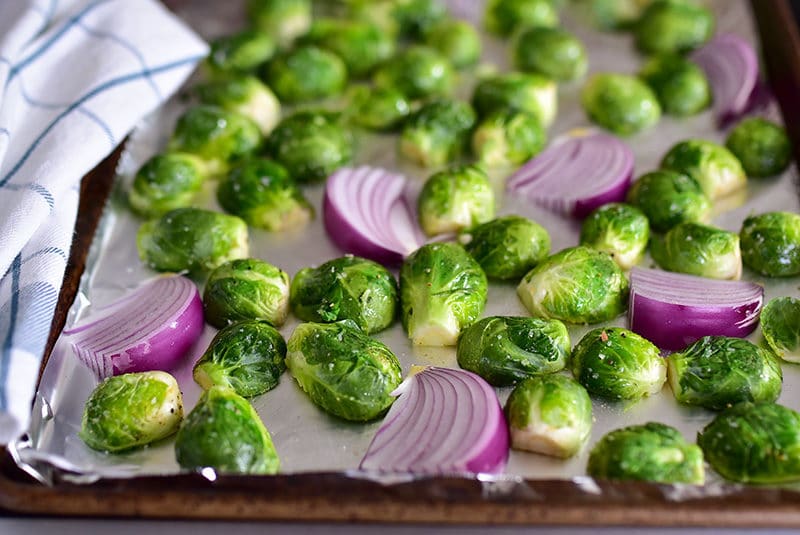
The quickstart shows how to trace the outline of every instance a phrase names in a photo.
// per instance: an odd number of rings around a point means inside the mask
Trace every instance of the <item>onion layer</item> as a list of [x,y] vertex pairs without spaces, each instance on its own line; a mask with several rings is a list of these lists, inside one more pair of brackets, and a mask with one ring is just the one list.
[[111,304],[99,310],[99,314],[84,323],[63,332],[78,357],[99,379],[124,373],[156,370],[169,371],[176,366],[201,334],[204,326],[202,303],[198,290],[193,282],[183,276],[164,276],[150,281]]
[[403,176],[380,168],[361,166],[356,168],[341,168],[327,179],[323,205],[323,218],[326,231],[333,242],[344,251],[385,264],[400,264],[403,258],[421,246],[424,241],[405,196],[406,181]]
[[757,327],[763,302],[764,290],[760,285],[745,281],[716,280],[690,275],[634,267],[630,274],[629,322],[631,330],[646,338],[662,349],[678,350],[705,336],[714,335],[745,338]]
[[593,129],[576,129],[557,139],[543,152],[529,161],[509,178],[506,187],[508,191],[552,210],[579,218],[583,218],[596,208],[606,203],[623,201],[632,179],[634,157],[630,148],[618,137]]
[[407,472],[427,475],[461,473],[499,473],[504,469],[508,456],[509,441],[507,425],[498,399],[492,387],[477,375],[463,370],[434,367],[428,367],[406,379],[396,391],[399,395],[372,441],[360,465],[361,469],[389,473]]

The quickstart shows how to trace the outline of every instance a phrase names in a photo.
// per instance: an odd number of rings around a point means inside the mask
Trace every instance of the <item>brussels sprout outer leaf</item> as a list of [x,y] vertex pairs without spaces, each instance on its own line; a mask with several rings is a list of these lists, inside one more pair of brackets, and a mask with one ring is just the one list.
[[687,222],[696,222],[707,223],[711,214],[711,202],[697,181],[685,174],[669,170],[659,170],[645,174],[633,183],[627,194],[627,200],[645,213],[653,230],[665,232],[680,223]]
[[541,152],[546,142],[546,133],[539,120],[536,116],[528,112],[520,110],[497,110],[489,115],[479,123],[472,135],[472,150],[482,165],[492,168],[497,167],[508,167],[521,164]]
[[746,175],[738,159],[726,148],[713,142],[696,139],[691,139],[679,143],[672,147],[661,161],[661,168],[684,173],[697,181],[709,199],[714,200],[725,196],[745,186],[746,182]]
[[551,243],[550,237],[546,229],[534,221],[515,215],[511,215],[498,218],[464,231],[460,238],[462,242],[468,240],[464,247],[481,266],[488,277],[503,280],[514,280],[519,279],[549,255]]
[[788,212],[769,212],[750,216],[744,220],[740,234],[742,260],[747,267],[763,275],[771,277],[784,277],[800,274],[800,215]]
[[580,237],[580,244],[608,253],[622,269],[629,269],[638,263],[643,257],[649,241],[650,229],[648,220],[642,211],[633,206],[620,203],[610,203],[602,206],[592,212],[582,223]]
[[656,94],[660,104],[665,113],[677,116],[690,116],[698,113],[707,107],[711,101],[711,89],[704,73],[695,63],[676,55],[669,55],[653,58],[646,63],[639,75],[653,90]]
[[347,81],[347,68],[341,58],[334,53],[324,49],[309,45],[296,48],[282,55],[275,58],[265,66],[264,77],[270,87],[278,96],[282,102],[295,103],[339,95],[343,90]]
[[501,36],[510,36],[517,28],[528,27],[556,27],[559,22],[558,12],[552,0],[491,0],[486,3],[484,18],[484,25],[489,32]]
[[635,42],[638,49],[646,54],[681,53],[689,51],[701,45],[712,36],[714,29],[714,17],[710,10],[690,2],[667,0],[656,0],[646,8],[634,28]]
[[770,349],[783,360],[790,362],[800,362],[800,300],[792,297],[782,297],[773,299],[763,308],[760,318],[761,331]]
[[659,121],[661,114],[661,108],[655,94],[644,82],[634,76],[612,73],[597,73],[587,82],[581,93],[581,100],[588,117],[594,122],[620,136],[629,136],[651,127]]
[[458,231],[491,220],[495,212],[495,198],[488,175],[479,167],[474,165],[465,165],[442,171],[431,176],[425,183],[419,195],[417,205],[420,225],[424,232],[430,236]]
[[777,175],[785,171],[791,162],[791,143],[785,131],[782,127],[763,118],[753,117],[742,121],[732,130],[726,141],[726,146],[740,161],[747,175],[751,177],[764,177]]
[[576,37],[560,28],[533,27],[523,31],[516,37],[513,50],[513,56],[516,67],[523,71],[536,72],[549,77],[558,81],[570,81],[582,77],[586,72],[588,65],[587,55],[583,45]]
[[661,238],[654,239],[651,243],[651,254],[656,263],[665,270],[718,279],[739,280],[742,269],[742,256],[739,236],[735,233],[696,223],[682,223],[672,228]]
[[407,119],[404,125],[399,142],[399,151],[405,157],[419,165],[426,167],[441,166],[453,161],[467,148],[471,130],[476,120],[475,113],[467,103],[454,100],[438,99],[425,104],[414,114]]
[[557,87],[554,81],[542,75],[531,73],[511,72],[487,78],[478,82],[473,93],[472,104],[479,115],[484,117],[498,110],[519,110],[528,112],[534,115],[544,127],[548,127],[554,121],[557,110]]
[[190,206],[208,176],[202,159],[187,153],[168,153],[157,154],[147,161],[136,173],[128,198],[132,209],[139,215],[146,217],[157,217],[173,209]]

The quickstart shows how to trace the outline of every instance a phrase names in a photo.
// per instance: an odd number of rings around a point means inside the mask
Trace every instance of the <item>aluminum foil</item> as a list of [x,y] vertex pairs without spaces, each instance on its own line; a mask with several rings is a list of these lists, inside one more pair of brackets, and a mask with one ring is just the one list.
[[[89,370],[82,366],[61,337],[46,368],[38,391],[28,442],[13,445],[18,462],[46,482],[54,469],[72,475],[76,481],[91,481],[98,478],[178,473],[171,439],[127,454],[107,455],[90,450],[77,436],[84,403],[97,382]],[[155,274],[138,261],[134,236],[141,222],[132,215],[121,201],[135,171],[149,157],[164,147],[175,121],[187,104],[179,97],[142,123],[131,136],[119,165],[117,184],[94,242],[78,296],[68,315],[67,328],[89,315],[95,307],[110,303]],[[310,401],[287,372],[276,389],[252,401],[270,432],[280,456],[282,472],[339,471],[355,477],[365,477],[355,470],[381,420],[365,424],[348,423],[327,415]],[[566,461],[512,450],[504,477],[492,478],[486,492],[500,493],[524,479],[572,479],[588,492],[598,487],[584,475],[588,452],[593,444],[610,430],[655,420],[675,426],[690,440],[714,417],[711,411],[678,405],[667,385],[660,393],[636,403],[616,403],[594,399],[594,426],[590,442],[579,455]],[[342,254],[327,237],[319,217],[303,230],[277,234],[251,229],[252,254],[277,265],[293,275],[302,267],[316,265]],[[799,211],[795,167],[779,178],[750,181],[745,195],[718,204],[714,224],[737,233],[746,214],[771,210]],[[636,155],[636,176],[656,168],[661,157],[673,143],[694,136],[722,142],[725,133],[717,131],[710,111],[688,119],[663,118],[657,126],[628,140]],[[630,35],[595,32],[580,9],[565,9],[563,25],[583,39],[590,56],[590,72],[608,71],[635,73],[643,61],[633,48]],[[498,214],[518,213],[535,219],[550,231],[554,251],[578,243],[579,223],[504,196],[502,185],[507,173],[493,173],[500,203]],[[233,31],[241,25],[239,2],[189,1],[181,14],[206,38]],[[403,171],[416,189],[432,171],[415,167],[396,157],[396,137],[360,133],[356,161]],[[399,323],[376,336],[398,355],[405,373],[413,364],[457,367],[454,348],[412,347]],[[734,32],[757,44],[757,38],[746,0],[714,0],[707,3],[715,10],[719,32]],[[549,133],[551,138],[588,123],[579,102],[580,82],[559,87],[559,114]],[[511,284],[491,283],[485,315],[527,315]],[[191,368],[216,331],[209,326],[182,366],[174,372],[181,385],[187,409],[193,407],[201,391],[191,378]],[[486,36],[482,69],[508,70],[508,43]],[[784,363],[784,390],[779,402],[800,410],[800,366]],[[709,469],[709,481],[704,488],[675,486],[668,498],[678,499],[721,494],[730,489]],[[797,278],[770,280],[746,272],[744,277],[765,285],[767,299],[783,295],[800,296]],[[319,213],[322,189],[318,186],[304,189]],[[459,85],[459,96],[468,98],[475,80],[466,75]],[[458,2],[459,13],[469,16],[477,11],[472,2]],[[574,325],[570,330],[574,344],[591,327]],[[210,183],[203,203],[218,210]],[[293,316],[281,330],[287,338],[298,323]],[[497,389],[503,403],[511,388]],[[766,113],[779,120],[775,106]],[[627,322],[623,316],[612,324],[623,326]]]

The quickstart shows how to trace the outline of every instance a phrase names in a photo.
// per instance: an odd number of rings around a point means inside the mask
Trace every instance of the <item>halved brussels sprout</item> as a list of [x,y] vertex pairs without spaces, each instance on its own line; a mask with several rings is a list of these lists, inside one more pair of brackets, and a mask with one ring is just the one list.
[[472,149],[481,164],[490,167],[509,167],[521,164],[538,154],[544,147],[546,143],[546,133],[539,120],[535,115],[525,111],[509,109],[492,112],[479,123],[472,135]]
[[399,151],[403,156],[424,167],[441,166],[453,161],[467,148],[470,132],[476,120],[474,111],[466,102],[438,98],[424,105],[406,120],[399,142]]
[[639,19],[644,9],[654,0],[592,0],[592,10],[596,23],[601,29],[608,30],[626,30],[633,26]]
[[788,212],[769,212],[750,216],[744,220],[740,235],[743,261],[747,267],[763,275],[771,277],[782,277],[800,274],[800,215]]
[[552,0],[489,0],[486,5],[484,17],[484,25],[489,32],[501,36],[510,36],[516,29],[528,27],[556,27],[559,23],[559,18],[557,10]]
[[248,117],[256,123],[264,135],[268,135],[278,122],[280,118],[280,104],[277,98],[269,88],[256,78],[252,76],[240,76],[236,77],[229,77],[194,87],[202,103],[215,106]]
[[636,46],[641,51],[647,54],[680,53],[686,52],[698,47],[707,41],[712,35],[714,31],[714,17],[710,10],[695,3],[682,0],[656,0],[645,9],[634,28]]
[[451,168],[432,175],[425,183],[418,197],[418,210],[420,226],[427,235],[431,236],[451,232],[456,232],[490,220],[494,217],[495,209],[494,193],[487,175],[479,166],[466,165]]
[[270,36],[275,36],[281,44],[287,45],[300,36],[308,32],[312,21],[312,0],[247,0],[247,12],[250,20],[254,26]]
[[309,32],[304,36],[302,41],[331,51],[338,55],[344,62],[350,75],[356,77],[364,76],[380,63],[386,60],[394,54],[395,46],[394,39],[375,25],[365,21],[338,19],[318,19],[313,22]]
[[655,94],[647,85],[635,76],[611,73],[597,73],[583,87],[581,98],[583,106],[589,118],[594,122],[619,135],[626,136],[634,134],[651,127],[659,121],[661,114],[661,108]]
[[259,67],[273,57],[277,45],[270,35],[256,29],[247,29],[237,33],[217,38],[210,42],[210,51],[205,63],[206,67],[213,77],[223,78],[229,75],[241,75],[253,73]]
[[752,117],[741,121],[731,132],[726,141],[726,146],[739,160],[747,175],[751,177],[766,177],[781,174],[786,170],[791,162],[791,143],[783,127],[760,117]]
[[[392,0],[391,15],[395,22],[401,36],[413,39],[417,39],[423,36],[436,24],[447,17],[447,9],[445,4],[437,0]],[[369,4],[376,4],[375,0],[371,0]],[[371,6],[368,10],[372,11],[375,7]]]
[[685,174],[668,170],[659,170],[645,174],[633,183],[627,194],[627,200],[642,210],[647,217],[653,230],[664,232],[683,222],[698,222],[705,223],[710,219],[711,211],[711,203],[696,180]]
[[760,318],[761,332],[769,347],[777,356],[786,361],[795,363],[800,362],[800,300],[792,297],[781,297],[770,300],[761,311]]
[[203,161],[194,155],[184,153],[168,152],[152,156],[137,172],[132,184],[128,199],[132,209],[138,214],[145,217],[154,217],[159,216],[173,209],[190,206],[208,176]]
[[482,48],[480,37],[474,27],[466,21],[451,19],[445,19],[430,27],[425,33],[425,43],[448,59],[452,65],[458,69],[474,65],[480,59]]
[[522,71],[539,73],[558,81],[570,81],[582,77],[586,72],[588,65],[587,55],[584,47],[580,40],[568,32],[560,28],[533,27],[523,30],[515,39],[513,53],[513,59],[515,67]]
[[519,110],[528,112],[534,115],[544,127],[550,126],[555,118],[557,107],[557,92],[556,83],[552,80],[539,74],[529,73],[510,72],[489,77],[479,81],[474,90],[472,104],[479,115],[484,117],[498,110]]
[[362,127],[374,130],[388,130],[397,127],[411,112],[411,105],[402,92],[392,88],[375,88],[363,86],[356,86],[349,93],[349,117],[356,124]]
[[661,168],[684,173],[697,181],[709,199],[714,200],[746,186],[746,175],[738,159],[726,148],[713,142],[696,139],[691,139],[679,143],[673,146],[664,157],[661,162]]
[[378,68],[373,77],[376,87],[397,89],[411,99],[448,95],[452,89],[455,79],[455,73],[449,61],[437,51],[426,46],[414,45],[398,53]]
[[645,64],[639,75],[654,91],[664,112],[671,115],[680,116],[689,116],[699,113],[711,103],[711,92],[707,78],[699,66],[689,60],[676,55],[667,55],[652,58]]
[[341,58],[332,52],[318,47],[308,45],[296,48],[275,58],[266,65],[264,71],[264,77],[266,81],[282,102],[295,103],[339,95],[343,90],[347,81],[347,68]]
[[651,243],[651,254],[656,263],[665,270],[696,275],[709,278],[739,280],[742,269],[742,257],[739,236],[735,233],[697,223],[688,222],[676,225],[662,237],[654,239]]
[[592,211],[582,223],[580,237],[580,244],[608,253],[622,269],[629,269],[640,262],[644,255],[649,241],[650,231],[648,219],[642,211],[634,206],[622,203],[608,203]]

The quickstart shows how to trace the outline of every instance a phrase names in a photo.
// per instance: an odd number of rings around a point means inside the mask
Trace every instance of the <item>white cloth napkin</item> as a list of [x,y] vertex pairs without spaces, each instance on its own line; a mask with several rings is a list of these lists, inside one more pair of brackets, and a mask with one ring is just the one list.
[[27,429],[31,403],[41,360],[70,249],[78,202],[80,179],[116,147],[139,120],[175,92],[207,51],[207,45],[156,0],[0,0],[0,275],[0,404],[0,444],[8,443]]

